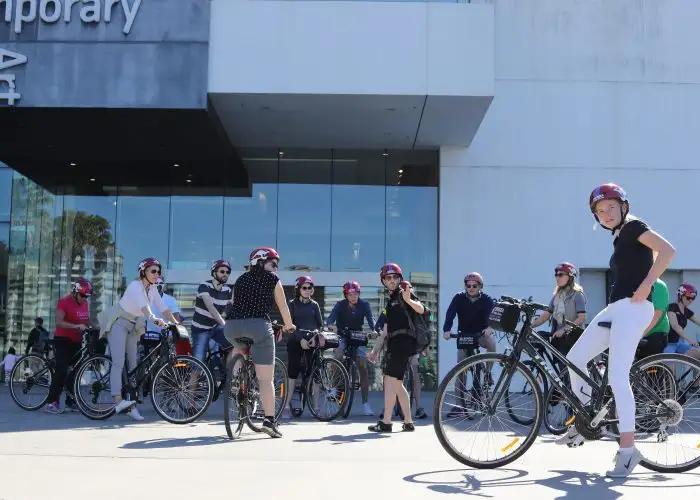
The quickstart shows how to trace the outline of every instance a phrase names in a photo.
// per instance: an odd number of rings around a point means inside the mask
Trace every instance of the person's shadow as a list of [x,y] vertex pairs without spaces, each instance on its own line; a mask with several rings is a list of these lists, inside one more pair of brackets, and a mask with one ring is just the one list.
[[388,438],[389,436],[383,434],[371,432],[366,433],[350,435],[341,435],[337,434],[316,438],[298,439],[293,442],[300,443],[307,443],[330,442],[335,445],[355,443],[360,443],[368,441]]

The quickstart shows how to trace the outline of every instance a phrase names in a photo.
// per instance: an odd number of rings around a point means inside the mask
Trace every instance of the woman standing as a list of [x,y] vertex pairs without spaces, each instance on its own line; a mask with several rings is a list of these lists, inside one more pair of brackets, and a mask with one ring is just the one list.
[[137,402],[123,399],[121,394],[122,384],[122,374],[126,355],[129,370],[133,370],[138,362],[138,347],[139,335],[136,329],[136,320],[145,319],[160,327],[165,326],[166,322],[161,318],[155,316],[153,309],[158,310],[173,323],[177,323],[176,319],[168,308],[163,302],[158,292],[156,284],[163,268],[157,259],[150,257],[141,261],[138,266],[139,277],[135,280],[131,281],[119,302],[119,312],[107,335],[112,361],[110,376],[110,390],[116,404],[115,408],[116,414],[129,409],[127,415],[135,420],[144,420],[135,406]]
[[[296,279],[295,286],[296,297],[288,303],[291,314],[292,322],[298,329],[312,331],[319,330],[324,326],[319,304],[312,297],[314,290],[314,282],[310,276],[301,276]],[[307,370],[311,368],[312,354],[313,355],[311,338],[315,335],[301,332],[297,332],[288,338],[287,345],[288,360],[287,365],[289,377],[287,394],[293,395],[301,368],[302,356]],[[282,418],[291,418],[291,397],[289,397],[283,413]],[[323,342],[322,336],[317,337]]]
[[407,282],[402,283],[403,275],[401,268],[395,262],[383,265],[380,271],[380,280],[390,293],[385,311],[386,317],[386,324],[374,348],[368,355],[368,360],[375,364],[385,341],[387,345],[386,364],[384,372],[384,406],[383,419],[368,428],[373,432],[392,432],[392,410],[397,397],[404,416],[403,431],[410,432],[415,430],[411,414],[409,395],[403,384],[403,380],[409,359],[416,354],[417,348],[416,338],[412,334],[409,319],[409,313],[412,319],[425,311],[424,306],[412,292],[412,285]]
[[[675,254],[674,248],[642,220],[630,215],[630,205],[625,191],[617,184],[603,184],[592,191],[589,200],[589,207],[596,220],[613,235],[613,252],[610,262],[613,283],[607,307],[598,313],[568,354],[568,359],[585,374],[588,361],[609,347],[609,384],[612,388],[619,417],[620,447],[615,456],[615,467],[606,473],[608,477],[621,478],[628,476],[643,457],[634,445],[635,415],[635,400],[631,389],[629,375],[639,341],[654,316],[654,308],[651,301],[652,286],[666,269]],[[574,371],[570,370],[571,388],[584,405],[590,400],[590,390],[585,383]],[[584,443],[583,437],[572,424],[557,443],[575,447]],[[599,327],[598,322],[611,322],[611,328]]]

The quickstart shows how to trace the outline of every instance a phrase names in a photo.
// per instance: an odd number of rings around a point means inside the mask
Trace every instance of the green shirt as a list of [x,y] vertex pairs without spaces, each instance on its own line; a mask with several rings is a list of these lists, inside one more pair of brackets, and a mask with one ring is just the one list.
[[658,278],[653,287],[652,296],[652,301],[655,311],[660,310],[662,311],[662,315],[654,326],[647,335],[648,336],[657,333],[661,333],[668,334],[670,328],[670,324],[668,319],[667,312],[669,304],[669,298],[667,285]]

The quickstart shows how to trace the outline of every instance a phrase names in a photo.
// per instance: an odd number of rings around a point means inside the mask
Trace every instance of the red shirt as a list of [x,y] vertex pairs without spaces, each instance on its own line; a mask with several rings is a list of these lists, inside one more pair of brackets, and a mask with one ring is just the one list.
[[[71,294],[60,300],[57,304],[57,310],[64,311],[64,321],[73,324],[80,324],[89,325],[89,310],[87,300],[80,305]],[[67,338],[76,343],[81,343],[82,339],[82,331],[75,329],[56,328],[55,333],[55,337],[62,337]]]

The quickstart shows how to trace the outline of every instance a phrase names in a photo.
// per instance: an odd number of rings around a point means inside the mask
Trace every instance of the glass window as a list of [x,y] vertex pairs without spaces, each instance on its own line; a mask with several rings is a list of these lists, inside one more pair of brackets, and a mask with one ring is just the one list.
[[218,196],[199,197],[185,196],[173,196],[171,202],[169,267],[176,269],[209,269],[213,261],[222,257],[223,232],[223,189]]
[[12,190],[12,185],[13,171],[7,168],[3,168],[0,163],[0,221],[10,221]]
[[280,177],[278,211],[278,238],[277,243],[282,259],[281,267],[286,270],[303,271],[326,271],[330,270],[331,218],[331,152],[314,151],[310,152],[298,151],[285,151],[279,165]]
[[9,237],[10,227],[9,223],[0,223],[0,355],[5,352],[4,345],[7,334],[6,329],[6,316],[8,292],[8,271],[9,249]]
[[248,264],[249,253],[256,247],[262,246],[277,247],[278,184],[253,184],[251,197],[226,197],[224,203],[224,227],[223,256],[230,261],[234,269],[241,270]]
[[160,260],[163,264],[167,263],[168,255],[170,203],[170,197],[126,196],[119,196],[117,204],[116,258],[123,270],[124,281],[117,285],[121,294],[125,288],[126,282],[135,277],[138,264],[144,257],[153,256]]

